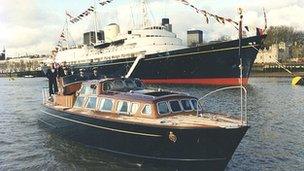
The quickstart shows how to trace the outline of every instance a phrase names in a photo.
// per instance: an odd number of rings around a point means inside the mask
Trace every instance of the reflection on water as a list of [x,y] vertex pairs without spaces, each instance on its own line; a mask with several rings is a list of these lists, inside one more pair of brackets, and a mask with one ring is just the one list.
[[[161,168],[131,161],[92,149],[64,139],[48,132],[39,126],[37,120],[40,111],[41,93],[41,88],[47,85],[46,81],[40,78],[30,79],[18,79],[10,81],[1,77],[0,85],[0,170],[17,170],[21,169],[30,170],[52,169],[65,170],[77,169],[102,170],[168,170]],[[251,127],[242,141],[229,164],[226,170],[300,170],[304,168],[304,105],[304,87],[292,87],[289,83],[290,79],[280,78],[252,78],[248,89],[249,93],[248,102],[248,114]],[[204,109],[210,111],[219,111],[231,114],[238,114],[239,110],[239,90],[230,90],[228,91],[219,93],[207,99],[204,103]],[[217,88],[215,87],[179,86],[149,86],[153,88],[159,88],[185,92],[195,96],[200,97]]]

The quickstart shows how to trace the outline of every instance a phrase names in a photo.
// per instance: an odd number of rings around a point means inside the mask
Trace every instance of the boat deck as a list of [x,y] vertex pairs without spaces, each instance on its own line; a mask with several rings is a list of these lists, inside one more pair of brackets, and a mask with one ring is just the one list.
[[229,129],[238,128],[246,125],[242,123],[241,119],[229,116],[226,116],[222,114],[208,113],[201,114],[200,116],[197,116],[195,112],[186,113],[182,114],[174,115],[169,115],[164,117],[158,118],[146,118],[136,117],[128,115],[121,115],[110,113],[99,112],[90,110],[77,109],[73,108],[67,108],[59,106],[54,106],[51,104],[45,104],[48,106],[57,110],[67,112],[71,114],[80,115],[97,119],[112,120],[130,123],[143,124],[148,125],[170,127],[191,128],[195,127],[210,128],[225,128]]

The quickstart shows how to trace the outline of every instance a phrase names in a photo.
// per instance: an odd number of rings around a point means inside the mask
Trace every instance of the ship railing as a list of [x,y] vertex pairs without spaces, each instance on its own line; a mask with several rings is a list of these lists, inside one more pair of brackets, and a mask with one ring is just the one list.
[[43,100],[43,104],[47,103],[47,102],[50,97],[49,93],[48,89],[49,91],[48,87],[43,87],[42,91],[42,95],[43,99],[41,100]]
[[208,97],[222,91],[236,89],[240,89],[241,93],[240,98],[240,117],[241,123],[242,125],[246,125],[248,124],[247,109],[247,94],[248,94],[247,90],[244,86],[240,85],[241,86],[232,86],[220,88],[210,92],[203,96],[199,99],[198,98],[197,109],[202,109],[201,111],[199,110],[197,110],[197,116],[201,116],[203,108],[205,102]]

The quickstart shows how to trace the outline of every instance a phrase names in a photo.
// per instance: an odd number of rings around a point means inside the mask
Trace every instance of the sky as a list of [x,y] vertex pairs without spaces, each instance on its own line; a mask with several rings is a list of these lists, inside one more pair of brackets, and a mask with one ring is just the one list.
[[[15,57],[30,54],[49,54],[54,48],[58,40],[64,25],[66,17],[65,12],[66,11],[75,16],[81,13],[94,4],[94,0],[4,0],[0,0],[0,49],[5,46],[8,57]],[[253,27],[264,27],[263,7],[266,9],[268,22],[268,26],[277,26],[281,25],[292,26],[297,30],[304,30],[304,0],[195,0],[187,0],[200,9],[204,9],[211,13],[236,20],[238,19],[237,9],[241,7],[244,11],[244,20],[245,24]],[[148,0],[149,4],[149,18],[152,24],[160,24],[161,18],[168,17],[173,25],[173,32],[186,43],[186,31],[190,29],[199,29],[204,31],[204,39],[207,41],[214,40],[224,35],[228,35],[232,37],[237,37],[237,30],[230,24],[221,24],[216,21],[211,19],[208,25],[203,15],[198,14],[192,9],[182,4],[176,0]],[[130,29],[138,26],[140,22],[140,9],[139,4],[140,0],[113,0],[113,2],[105,6],[101,6],[97,4],[98,18],[98,24],[100,29],[111,23],[116,23],[120,25],[122,34]],[[93,30],[93,17],[89,16],[75,24],[70,24],[70,29],[71,35],[77,44],[81,44],[83,32]],[[102,0],[95,0],[96,2]]]

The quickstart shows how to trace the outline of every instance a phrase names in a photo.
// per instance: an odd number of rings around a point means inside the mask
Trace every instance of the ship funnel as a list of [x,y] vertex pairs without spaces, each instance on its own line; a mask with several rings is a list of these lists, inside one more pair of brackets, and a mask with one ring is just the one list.
[[119,25],[115,24],[117,23],[113,23],[108,25],[104,28],[105,38],[105,42],[110,42],[114,41],[120,32],[120,28]]
[[173,32],[172,31],[172,24],[170,24],[170,22],[169,18],[163,18],[162,20],[162,24],[161,25],[165,27],[167,31]]

